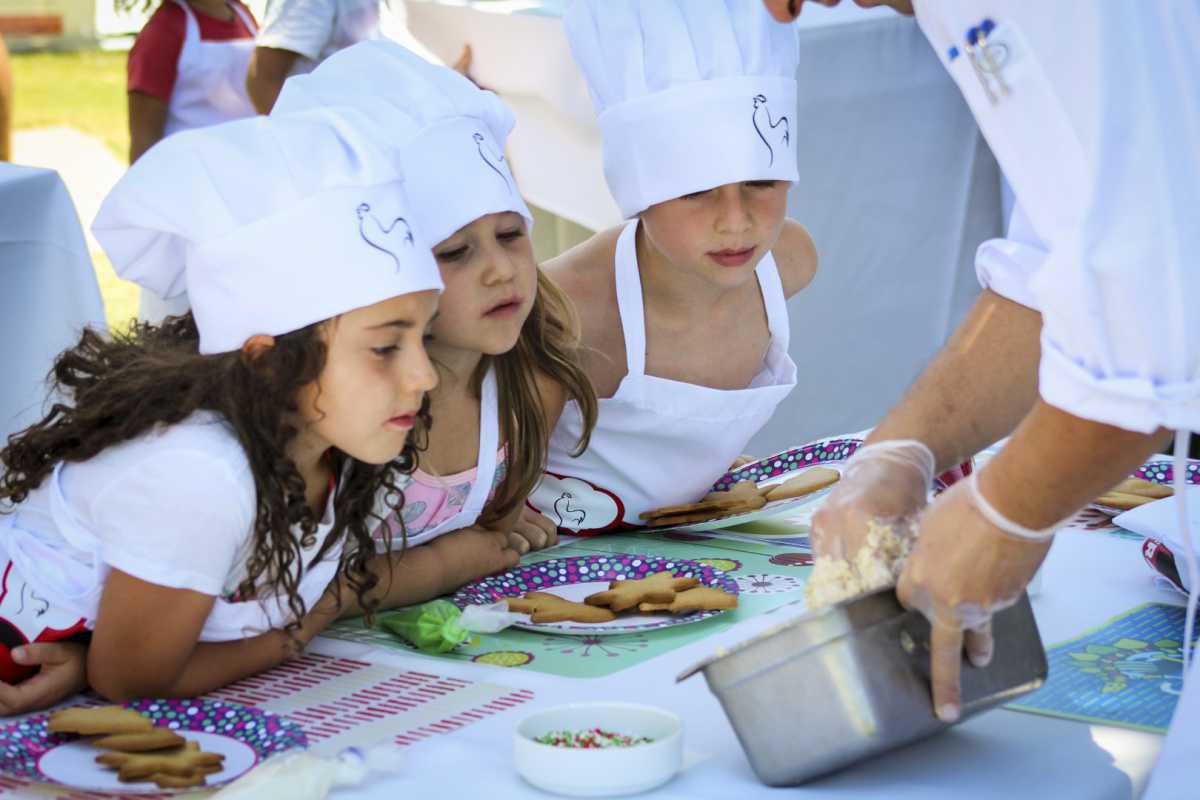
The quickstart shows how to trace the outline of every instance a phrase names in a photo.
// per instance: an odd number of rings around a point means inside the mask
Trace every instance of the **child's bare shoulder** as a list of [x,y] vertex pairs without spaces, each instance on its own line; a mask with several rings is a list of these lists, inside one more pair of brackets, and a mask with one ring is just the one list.
[[779,239],[772,251],[782,282],[785,296],[791,297],[806,287],[815,276],[818,266],[818,254],[813,240],[802,224],[786,218]]
[[603,327],[615,306],[615,286],[613,265],[617,240],[621,230],[619,226],[593,235],[589,239],[544,263],[543,270],[573,301],[579,315],[585,341],[598,326]]

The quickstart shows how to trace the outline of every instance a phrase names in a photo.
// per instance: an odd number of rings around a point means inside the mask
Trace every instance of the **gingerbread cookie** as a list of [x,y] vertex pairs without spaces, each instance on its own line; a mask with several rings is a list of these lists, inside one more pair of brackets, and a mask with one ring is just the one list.
[[153,731],[155,727],[151,721],[137,712],[120,706],[111,705],[96,707],[73,707],[54,712],[48,718],[48,730],[54,733],[73,733],[83,735],[112,734],[128,734]]
[[735,483],[726,490],[710,492],[703,498],[702,502],[717,500],[725,500],[733,498],[739,498],[753,502],[756,497],[765,493],[754,481],[746,479]]
[[669,603],[675,600],[675,594],[699,585],[698,579],[690,577],[675,577],[671,572],[663,571],[639,580],[620,580],[611,582],[608,590],[591,595],[584,600],[588,606],[606,606],[614,612],[618,612],[637,607],[642,603]]
[[839,481],[841,476],[836,470],[823,467],[816,467],[807,470],[777,485],[769,487],[764,491],[767,502],[801,497],[827,487]]
[[533,623],[548,623],[568,621],[583,623],[598,623],[612,621],[617,616],[611,610],[582,603],[573,602],[546,592],[530,592],[521,598],[508,598],[506,602],[509,610],[513,612],[529,614]]
[[134,733],[115,734],[107,735],[92,742],[93,745],[102,749],[124,752],[144,752],[160,750],[180,746],[185,743],[185,739],[167,728],[157,727],[150,731]]
[[756,490],[752,493],[743,490],[736,492],[731,491],[714,493],[718,497],[696,503],[669,506],[640,514],[640,518],[647,521],[647,527],[669,527],[701,522],[756,510],[763,507],[768,501]]
[[1156,498],[1122,492],[1110,491],[1093,501],[1097,504],[1121,510],[1129,510],[1151,502],[1154,502]]
[[123,782],[132,782],[150,779],[154,776],[164,775],[190,779],[219,771],[224,759],[223,755],[201,751],[196,742],[189,741],[180,747],[149,753],[108,752],[96,757],[95,762],[118,769],[118,779]]
[[737,607],[738,597],[715,587],[696,587],[678,593],[670,603],[655,603],[643,602],[638,605],[639,612],[650,612],[665,611],[675,614],[685,614],[700,611],[733,609]]

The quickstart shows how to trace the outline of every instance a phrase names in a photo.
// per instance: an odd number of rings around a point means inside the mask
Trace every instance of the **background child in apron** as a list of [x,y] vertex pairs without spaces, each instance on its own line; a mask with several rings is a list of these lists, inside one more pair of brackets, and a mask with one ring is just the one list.
[[[404,508],[385,507],[377,537],[390,536],[393,548],[408,545],[397,567],[405,576],[383,602],[385,606],[408,604],[446,593],[495,569],[497,550],[516,554],[555,543],[557,534],[546,518],[525,508],[525,499],[542,474],[550,434],[568,397],[584,410],[584,443],[595,413],[595,395],[578,362],[577,330],[570,302],[537,268],[528,233],[532,220],[503,155],[503,144],[514,123],[512,113],[493,93],[481,90],[452,70],[429,63],[394,42],[376,41],[358,44],[331,57],[312,73],[288,80],[273,114],[344,104],[370,114],[382,146],[393,149],[403,169],[416,220],[438,243],[432,248],[446,285],[427,348],[439,372],[439,386],[430,393],[432,425],[416,471],[403,480]],[[352,78],[359,90],[345,91]]]
[[552,438],[547,474],[530,501],[566,532],[591,533],[640,524],[638,514],[660,506],[697,500],[734,462],[796,382],[796,368],[787,353],[789,333],[786,299],[811,282],[818,264],[813,243],[801,224],[785,219],[787,190],[797,177],[790,126],[795,126],[797,45],[794,31],[775,23],[758,2],[578,2],[565,17],[570,42],[600,116],[606,178],[629,223],[596,236],[546,265],[580,309],[586,369],[599,395],[599,418],[586,453],[575,459],[571,452],[581,430],[578,409],[569,402]]
[[[245,78],[258,27],[249,9],[239,0],[164,0],[142,29],[134,43],[127,62],[127,90],[131,164],[160,139],[177,132],[253,116],[256,112],[245,89]],[[143,289],[139,317],[155,323],[170,314],[183,314],[188,308],[186,294],[168,302]]]
[[[287,77],[310,72],[332,54],[360,42],[386,38],[400,43],[434,63],[441,62],[408,31],[405,0],[268,0],[262,27],[246,78],[248,92],[260,113],[270,113]],[[471,47],[466,46],[453,68],[466,76],[471,62]],[[353,91],[356,80],[346,87]]]
[[[437,380],[421,342],[436,308],[441,281],[426,239],[404,220],[409,214],[395,163],[358,134],[367,124],[326,111],[297,118],[243,120],[168,139],[132,167],[104,202],[93,229],[119,273],[167,296],[186,282],[195,311],[157,326],[144,325],[111,340],[89,331],[55,363],[55,387],[65,399],[44,420],[10,439],[0,456],[0,566],[2,570],[0,675],[11,684],[28,671],[7,657],[10,642],[52,641],[90,630],[86,674],[94,689],[110,698],[199,695],[293,657],[339,610],[333,603],[316,606],[336,579],[351,587],[360,604],[379,579],[369,568],[375,547],[368,525],[376,497],[414,465],[424,395]],[[379,239],[364,225],[366,217],[405,226],[401,238]]]

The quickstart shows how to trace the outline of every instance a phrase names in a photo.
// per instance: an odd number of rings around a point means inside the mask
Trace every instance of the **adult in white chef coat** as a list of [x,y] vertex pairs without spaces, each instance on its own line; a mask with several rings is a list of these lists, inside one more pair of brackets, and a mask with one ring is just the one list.
[[[877,429],[814,524],[817,552],[838,555],[858,550],[869,518],[917,518],[932,475],[1011,431],[1010,443],[972,479],[943,493],[920,518],[917,544],[898,585],[899,598],[931,620],[934,706],[940,717],[950,722],[961,714],[959,685],[962,645],[974,663],[987,663],[993,647],[987,627],[992,613],[1014,603],[1043,560],[1057,524],[1123,478],[1166,441],[1170,431],[1200,430],[1200,96],[1195,82],[1200,70],[1200,3],[1152,0],[1136,3],[1081,0],[886,0],[895,10],[912,14],[957,83],[1014,190],[1018,202],[1007,237],[982,244],[976,263],[985,292],[947,346]],[[800,11],[798,0],[764,0],[778,19],[790,19]]]

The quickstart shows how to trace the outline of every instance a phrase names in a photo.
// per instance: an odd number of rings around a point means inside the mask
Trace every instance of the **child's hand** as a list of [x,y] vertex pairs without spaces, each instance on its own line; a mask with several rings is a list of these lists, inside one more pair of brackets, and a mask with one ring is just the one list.
[[13,661],[23,665],[41,665],[40,671],[19,684],[12,685],[0,682],[0,715],[13,715],[47,708],[72,695],[85,689],[87,685],[86,675],[87,647],[83,644],[64,642],[51,642],[26,645],[14,649],[11,654]]
[[521,554],[510,545],[508,533],[473,527],[453,532],[437,538],[428,545],[437,551],[444,565],[445,573],[449,579],[446,590],[451,591],[471,581],[516,566]]
[[538,550],[553,546],[558,543],[558,535],[557,526],[547,515],[523,505],[520,515],[508,536],[509,543],[519,554],[524,554],[532,550]]

